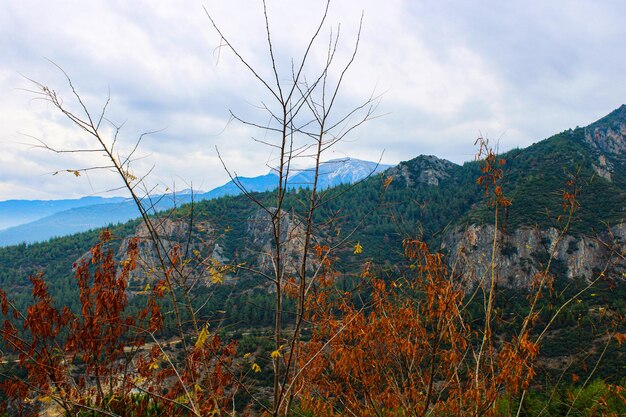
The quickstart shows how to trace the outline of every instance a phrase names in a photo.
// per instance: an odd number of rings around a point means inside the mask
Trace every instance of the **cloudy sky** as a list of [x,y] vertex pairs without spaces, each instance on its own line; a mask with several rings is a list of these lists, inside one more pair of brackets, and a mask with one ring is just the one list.
[[[229,180],[216,154],[216,146],[228,167],[243,176],[266,174],[276,155],[250,138],[272,141],[273,136],[229,120],[229,111],[263,126],[269,117],[258,107],[273,104],[267,92],[224,47],[206,15],[204,6],[245,59],[264,77],[271,76],[261,2],[255,0],[227,1],[20,0],[0,0],[0,199],[68,198],[102,193],[119,185],[119,181],[106,171],[91,171],[78,177],[64,171],[105,165],[100,153],[58,154],[32,146],[40,141],[58,149],[94,148],[94,140],[69,123],[63,115],[31,91],[36,86],[27,79],[35,80],[57,91],[69,110],[79,111],[62,74],[49,60],[66,70],[91,113],[98,114],[110,93],[107,118],[116,125],[124,124],[115,147],[123,157],[143,132],[158,131],[142,140],[132,172],[139,177],[151,170],[149,186],[210,189]],[[358,128],[325,155],[327,159],[353,157],[394,164],[421,154],[433,154],[459,163],[473,159],[475,137],[482,134],[498,142],[501,150],[525,146],[568,128],[591,123],[626,102],[625,1],[508,1],[334,0],[319,42],[314,44],[307,70],[312,80],[325,57],[329,33],[341,30],[335,70],[350,57],[362,10],[365,14],[358,57],[346,76],[335,110],[337,116],[363,102],[373,93],[381,96],[376,118]],[[324,8],[321,1],[268,0],[268,14],[281,82],[288,83],[292,59],[299,60]],[[104,124],[101,133],[110,139],[113,126]]]

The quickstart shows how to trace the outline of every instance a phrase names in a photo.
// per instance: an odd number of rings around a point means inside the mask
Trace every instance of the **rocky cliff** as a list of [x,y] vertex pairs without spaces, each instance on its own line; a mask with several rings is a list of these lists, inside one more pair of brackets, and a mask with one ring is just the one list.
[[[626,277],[626,260],[624,251],[626,247],[626,222],[608,228],[594,237],[586,236],[563,235],[555,228],[541,230],[534,228],[520,228],[511,233],[495,232],[496,250],[496,262],[499,284],[508,287],[528,287],[536,273],[544,270],[552,256],[550,272],[558,279],[583,279],[589,281],[597,277],[603,271],[619,281]],[[444,239],[443,246],[449,253],[451,263],[470,272],[475,280],[480,280],[489,269],[494,241],[494,226],[472,224],[464,228],[457,228]]]
[[591,125],[585,128],[585,142],[589,147],[596,159],[593,167],[597,174],[606,179],[612,181],[615,174],[615,170],[621,166],[626,165],[626,105],[623,105],[610,114]]
[[451,170],[457,165],[447,160],[438,158],[432,155],[422,155],[408,162],[403,162],[387,171],[389,175],[403,179],[407,187],[412,187],[416,185],[438,186],[440,181],[451,176]]

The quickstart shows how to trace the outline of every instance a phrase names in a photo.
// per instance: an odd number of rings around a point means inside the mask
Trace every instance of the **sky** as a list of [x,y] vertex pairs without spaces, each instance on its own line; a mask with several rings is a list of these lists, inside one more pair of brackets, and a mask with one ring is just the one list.
[[[276,151],[260,142],[276,143],[275,135],[231,119],[231,114],[264,127],[270,118],[262,106],[275,110],[271,95],[224,44],[209,20],[207,13],[255,72],[273,83],[261,0],[200,1],[43,0],[0,0],[0,200],[74,198],[89,195],[123,195],[120,180],[107,169],[90,169],[108,165],[101,152],[56,153],[41,147],[42,143],[56,150],[94,149],[98,143],[37,94],[38,83],[55,91],[69,111],[82,111],[58,66],[69,76],[87,109],[97,117],[109,97],[105,121],[101,124],[101,135],[110,145],[117,126],[121,126],[114,150],[123,159],[134,147],[142,133],[146,133],[133,156],[132,175],[144,179],[152,192],[188,188],[208,190],[229,181],[224,166],[241,176],[265,175],[276,162]],[[361,15],[363,19],[356,59],[345,74],[331,114],[337,120],[372,97],[376,97],[374,117],[352,131],[323,155],[327,159],[351,157],[393,164],[427,153],[459,163],[474,159],[474,140],[481,134],[502,150],[524,147],[566,129],[589,124],[626,102],[625,1],[513,1],[333,0],[324,26],[313,44],[305,68],[308,81],[316,78],[323,67],[331,34],[340,34],[334,63],[329,72],[329,86],[335,83],[354,49]],[[325,1],[267,0],[267,11],[275,60],[282,85],[289,85],[292,63],[299,61],[322,16]],[[359,123],[358,113],[347,123]],[[67,170],[82,170],[80,177]]]

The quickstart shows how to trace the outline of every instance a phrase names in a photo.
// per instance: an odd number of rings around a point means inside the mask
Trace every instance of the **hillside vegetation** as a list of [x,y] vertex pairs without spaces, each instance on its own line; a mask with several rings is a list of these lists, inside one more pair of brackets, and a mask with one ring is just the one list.
[[[312,237],[318,250],[310,255],[310,268],[321,268],[328,279],[339,292],[336,298],[318,298],[333,314],[306,317],[322,327],[304,327],[303,339],[321,343],[333,341],[333,350],[355,346],[348,336],[359,329],[340,329],[341,337],[332,336],[333,328],[339,333],[337,314],[379,330],[368,343],[366,333],[359,336],[361,342],[376,349],[362,353],[380,356],[381,334],[391,330],[375,320],[377,299],[394,300],[427,318],[437,306],[419,304],[431,293],[466,300],[462,311],[477,329],[489,324],[481,314],[485,299],[481,280],[497,267],[497,293],[492,308],[496,318],[491,329],[501,340],[519,340],[515,330],[526,326],[529,313],[534,328],[550,325],[550,332],[530,331],[526,337],[540,337],[541,343],[537,365],[529,365],[535,353],[517,351],[527,371],[542,376],[533,383],[503,378],[500,383],[539,389],[524,400],[526,415],[536,415],[534,409],[553,400],[538,393],[565,378],[574,382],[574,387],[558,389],[611,399],[616,410],[622,410],[612,385],[624,380],[624,351],[618,336],[625,332],[626,266],[622,253],[626,236],[626,154],[625,150],[626,106],[587,127],[568,130],[523,149],[516,149],[499,156],[501,176],[492,181],[505,192],[506,200],[476,181],[486,174],[484,161],[468,162],[461,166],[430,156],[420,156],[355,184],[337,186],[321,192],[319,209],[314,214]],[[184,267],[192,281],[177,291],[179,297],[187,297],[196,313],[180,312],[184,332],[194,332],[190,319],[215,327],[214,337],[238,341],[240,356],[253,352],[259,363],[276,352],[266,338],[277,318],[271,285],[254,271],[271,271],[272,232],[268,214],[258,207],[272,207],[277,191],[226,197],[185,205],[153,217],[167,249],[185,253]],[[84,303],[75,275],[98,241],[99,230],[33,244],[0,248],[0,279],[3,291],[20,313],[33,302],[29,277],[41,273],[54,307],[68,306],[72,314],[79,314]],[[112,227],[106,245],[117,263],[124,264],[128,242],[138,241],[136,267],[128,271],[126,315],[139,317],[151,293],[162,281],[154,246],[149,241],[149,233],[139,220]],[[287,275],[296,275],[302,235],[303,202],[311,198],[311,189],[287,189],[282,204]],[[334,392],[327,378],[315,372],[307,377],[316,382],[300,405],[323,415],[336,406],[333,393],[323,400],[312,393]],[[176,339],[179,335],[170,300],[160,297],[163,323],[156,334],[163,341]],[[441,343],[460,350],[480,346],[480,341],[462,333],[462,323],[458,334]],[[588,393],[589,387],[575,388],[584,374],[603,379],[597,392]],[[498,400],[498,408],[512,410],[520,402],[514,391]],[[261,391],[270,381],[252,371],[248,388]],[[443,249],[451,264],[435,263],[426,247]],[[422,271],[413,279],[431,278],[433,287],[416,287],[410,281],[411,271]],[[242,366],[246,363],[233,352],[224,350],[222,359]],[[421,324],[426,333],[437,327],[441,317],[433,316]],[[386,396],[399,394],[372,391],[373,401],[387,404]],[[462,266],[461,287],[445,287]],[[285,312],[296,311],[298,303],[287,296],[282,307]],[[214,355],[227,345],[215,339],[206,355]],[[360,382],[371,389],[382,383],[363,374]],[[550,282],[536,287],[544,269],[549,272]],[[497,263],[485,261],[495,243]],[[407,252],[407,241],[424,243],[412,252]],[[405,392],[407,401],[419,404],[424,400]],[[298,324],[288,313],[284,319],[288,327]],[[232,389],[238,383],[228,378],[221,381]],[[15,331],[28,338],[28,325]],[[359,390],[343,400],[358,401]],[[544,294],[533,302],[536,289],[543,288]],[[386,308],[391,312],[398,304],[392,301]],[[413,350],[426,341],[414,340]],[[587,407],[593,411],[599,399]],[[506,388],[495,384],[496,393]],[[411,335],[396,335],[410,341]],[[452,390],[439,394],[453,396]],[[437,374],[444,380],[452,376]]]

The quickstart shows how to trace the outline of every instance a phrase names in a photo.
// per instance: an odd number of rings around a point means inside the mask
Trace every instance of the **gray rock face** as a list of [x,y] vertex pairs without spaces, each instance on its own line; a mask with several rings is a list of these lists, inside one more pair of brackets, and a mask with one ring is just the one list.
[[614,179],[616,165],[623,165],[626,161],[626,125],[623,121],[626,116],[626,107],[624,105],[606,117],[586,128],[584,132],[584,140],[591,149],[598,161],[593,164],[593,168],[599,176],[610,181]]
[[601,177],[609,181],[612,181],[612,176],[614,168],[613,164],[607,161],[606,157],[603,155],[598,155],[598,164],[593,164],[593,168],[596,173]]
[[611,127],[604,129],[600,128],[596,128],[592,130],[586,128],[585,135],[585,141],[591,145],[597,148],[606,154],[613,155],[621,155],[626,154],[626,124],[620,124],[619,126]]
[[407,187],[413,187],[417,185],[438,186],[441,180],[448,178],[455,164],[446,160],[438,158],[432,155],[422,155],[414,159],[401,163],[396,167],[389,169],[388,173],[393,176],[397,176],[404,179]]
[[[274,270],[274,262],[273,255],[275,251],[274,235],[271,218],[269,213],[263,210],[259,210],[248,219],[246,234],[249,239],[250,245],[247,249],[245,255],[254,258],[257,266],[260,270],[270,272]],[[305,228],[298,218],[293,216],[283,210],[281,213],[281,235],[280,240],[282,244],[280,249],[285,273],[293,275],[297,273],[301,259],[305,242]]]
[[624,250],[626,239],[626,222],[612,227],[597,237],[577,237],[570,235],[561,236],[557,229],[540,230],[529,228],[521,228],[509,234],[494,232],[494,225],[469,225],[465,229],[457,228],[445,237],[443,244],[450,254],[450,262],[471,273],[475,282],[488,276],[493,248],[494,234],[496,242],[495,262],[498,273],[498,284],[508,287],[529,287],[535,274],[545,270],[548,261],[552,255],[552,274],[557,267],[565,271],[565,277],[557,276],[556,279],[569,279],[580,278],[588,281],[594,279],[608,264],[610,273],[623,281],[626,271],[626,261],[610,251],[611,246],[619,252]]
[[[208,221],[199,221],[195,223],[191,229],[188,221],[164,218],[159,220],[154,219],[156,230],[160,237],[161,241],[160,249],[162,254],[173,257],[177,254],[181,257],[187,256],[182,274],[173,274],[178,281],[187,280],[186,285],[191,286],[198,282],[208,285],[212,283],[207,266],[212,263],[225,264],[229,260],[223,255],[222,250],[215,240],[215,229]],[[137,262],[137,268],[131,273],[131,283],[139,284],[152,283],[164,278],[161,265],[158,259],[156,250],[146,226],[142,221],[136,228],[133,234],[121,240],[117,249],[115,257],[120,261],[127,258],[127,250],[130,239],[137,238],[139,251]],[[231,277],[225,276],[223,280],[227,281]],[[178,267],[180,271],[180,257]],[[82,259],[89,254],[85,254]]]

